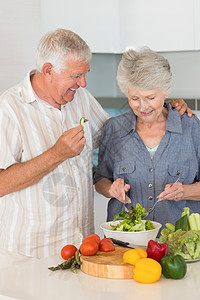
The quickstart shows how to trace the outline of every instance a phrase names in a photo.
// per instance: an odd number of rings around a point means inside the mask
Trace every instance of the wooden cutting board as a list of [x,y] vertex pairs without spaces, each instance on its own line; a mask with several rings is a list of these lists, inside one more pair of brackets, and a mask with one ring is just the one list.
[[134,266],[128,264],[124,264],[123,261],[123,253],[129,250],[129,248],[119,246],[115,246],[115,251],[109,252],[101,252],[99,251],[96,255],[90,256],[85,256],[81,255],[81,270],[85,273],[93,276],[107,278],[115,278],[128,279],[133,278],[133,270]]

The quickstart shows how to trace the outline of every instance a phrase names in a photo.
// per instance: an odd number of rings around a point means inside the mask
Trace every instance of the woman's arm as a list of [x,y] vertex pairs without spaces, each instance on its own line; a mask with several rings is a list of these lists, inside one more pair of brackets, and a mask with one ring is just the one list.
[[188,200],[199,201],[200,199],[200,182],[195,183],[186,185],[183,185],[183,184],[179,182],[172,186],[172,183],[166,185],[164,191],[157,197],[161,200],[175,200],[173,201]]
[[186,112],[189,118],[190,117],[193,115],[193,114],[191,109],[187,106],[186,102],[182,99],[175,99],[167,101],[172,105],[172,107],[176,108],[179,112],[180,115],[182,115]]

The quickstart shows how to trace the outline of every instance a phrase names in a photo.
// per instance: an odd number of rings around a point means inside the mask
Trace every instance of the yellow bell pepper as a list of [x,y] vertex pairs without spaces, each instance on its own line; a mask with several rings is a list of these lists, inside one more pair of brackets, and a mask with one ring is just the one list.
[[143,249],[137,248],[133,249],[131,249],[127,251],[123,254],[123,263],[128,263],[134,265],[135,265],[135,264],[138,260],[142,258],[146,258],[147,256],[147,251]]
[[136,262],[135,267],[133,271],[133,277],[137,282],[144,283],[153,283],[159,280],[161,276],[162,272],[162,268],[160,264],[155,260],[150,258],[144,258],[140,259]]

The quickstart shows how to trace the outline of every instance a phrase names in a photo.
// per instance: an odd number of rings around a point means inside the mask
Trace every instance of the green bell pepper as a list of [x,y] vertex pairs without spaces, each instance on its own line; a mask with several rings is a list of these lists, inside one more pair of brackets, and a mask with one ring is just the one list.
[[163,274],[166,278],[181,279],[184,277],[187,271],[187,266],[185,261],[181,255],[177,255],[169,254],[167,255],[162,257],[160,261],[162,268],[162,272]]

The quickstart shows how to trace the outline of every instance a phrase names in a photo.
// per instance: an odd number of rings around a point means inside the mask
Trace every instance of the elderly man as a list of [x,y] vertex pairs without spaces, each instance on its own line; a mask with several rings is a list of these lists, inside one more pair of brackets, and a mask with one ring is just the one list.
[[[45,35],[39,42],[36,58],[36,70],[32,70],[22,82],[4,93],[0,100],[0,138],[1,142],[0,171],[0,247],[12,252],[35,257],[44,257],[57,254],[64,245],[72,243],[79,246],[84,236],[94,233],[93,207],[92,150],[97,147],[103,124],[110,117],[86,89],[86,75],[89,70],[89,65],[91,54],[89,47],[78,35],[68,30],[59,29]],[[80,126],[80,117],[84,117],[89,121]]]

